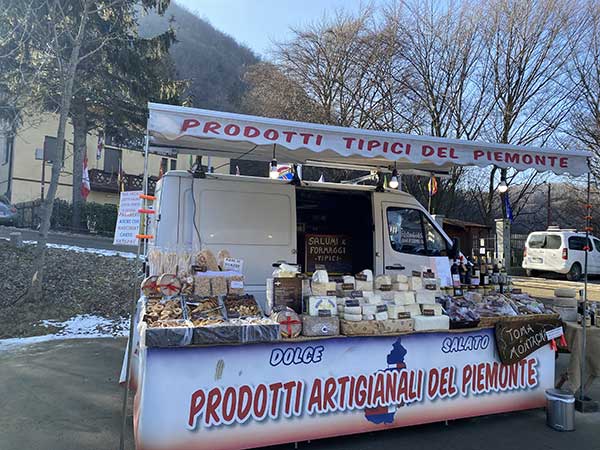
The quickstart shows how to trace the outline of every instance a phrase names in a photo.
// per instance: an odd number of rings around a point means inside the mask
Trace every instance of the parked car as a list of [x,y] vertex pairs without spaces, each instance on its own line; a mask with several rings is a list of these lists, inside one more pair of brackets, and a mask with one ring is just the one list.
[[[556,227],[550,227],[546,231],[534,232],[528,236],[524,251],[522,267],[526,270],[527,276],[532,276],[539,272],[553,272],[566,275],[567,280],[576,281],[581,279],[583,274],[586,242],[585,233],[570,229],[560,229]],[[588,253],[588,274],[596,275],[600,273],[600,239],[590,235],[587,243]]]
[[12,225],[16,222],[17,216],[17,210],[15,206],[11,204],[7,197],[0,195],[0,225]]

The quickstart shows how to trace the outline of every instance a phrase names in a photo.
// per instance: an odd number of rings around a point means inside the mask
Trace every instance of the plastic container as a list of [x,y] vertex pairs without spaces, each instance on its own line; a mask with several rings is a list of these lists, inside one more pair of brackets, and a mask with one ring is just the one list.
[[547,416],[547,425],[557,431],[575,431],[574,418],[574,408],[575,400],[574,395],[567,391],[558,389],[547,389],[545,393],[547,401],[547,406],[546,410]]

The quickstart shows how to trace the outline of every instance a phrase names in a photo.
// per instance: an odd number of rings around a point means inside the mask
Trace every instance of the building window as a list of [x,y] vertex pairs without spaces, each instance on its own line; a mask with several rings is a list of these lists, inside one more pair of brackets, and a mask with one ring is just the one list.
[[122,159],[122,154],[121,150],[113,149],[109,148],[105,148],[104,157],[104,170],[105,172],[114,174],[118,173],[121,167]]
[[177,159],[171,159],[170,162],[170,170],[176,170],[177,168]]

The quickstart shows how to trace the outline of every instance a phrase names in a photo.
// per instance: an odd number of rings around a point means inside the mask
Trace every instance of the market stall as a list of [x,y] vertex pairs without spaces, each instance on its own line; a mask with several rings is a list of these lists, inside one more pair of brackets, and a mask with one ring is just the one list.
[[[278,263],[264,280],[265,299],[246,292],[246,280],[256,261],[240,258],[233,249],[246,247],[226,244],[216,253],[202,243],[208,240],[193,222],[191,247],[164,248],[153,244],[152,226],[141,232],[148,258],[147,277],[142,283],[130,340],[131,369],[128,383],[135,388],[134,427],[137,449],[243,449],[544,406],[544,391],[554,385],[554,339],[561,339],[562,331],[558,313],[527,295],[510,291],[510,277],[495,264],[469,269],[448,263],[447,253],[437,253],[419,270],[404,274],[400,265],[389,266],[365,261],[364,270],[350,271],[351,266],[316,264],[309,270],[297,261]],[[381,171],[416,173],[443,172],[454,164],[509,167],[578,175],[586,172],[588,154],[358,130],[151,104],[146,152],[219,156],[342,167],[346,164]],[[341,244],[324,240],[323,247],[342,248]],[[379,256],[377,240],[373,248],[375,260]],[[201,170],[189,176],[207,177]]]

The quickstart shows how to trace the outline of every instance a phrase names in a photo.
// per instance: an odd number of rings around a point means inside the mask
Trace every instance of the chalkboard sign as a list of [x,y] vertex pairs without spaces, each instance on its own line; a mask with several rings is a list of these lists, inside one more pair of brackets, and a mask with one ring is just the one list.
[[513,321],[501,321],[496,324],[495,332],[497,347],[500,359],[503,364],[513,364],[523,359],[538,349],[549,343],[547,332],[561,326],[561,322],[559,318],[554,319],[550,318],[544,319],[524,318],[523,320]]
[[286,278],[288,277],[280,278],[276,277],[273,281],[273,306],[279,306],[290,307],[299,314],[302,313],[302,280],[299,278]]
[[318,265],[323,265],[330,274],[339,274],[350,273],[352,269],[351,239],[347,236],[341,235],[319,234],[305,234],[305,265],[307,273],[312,273]]

